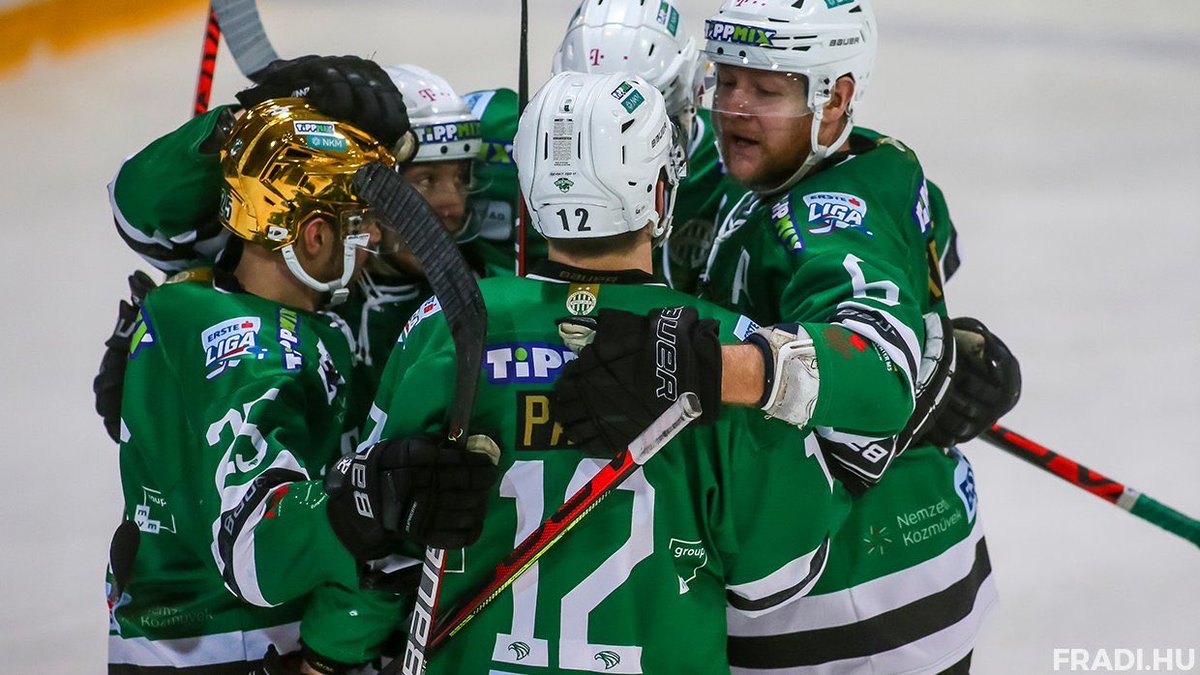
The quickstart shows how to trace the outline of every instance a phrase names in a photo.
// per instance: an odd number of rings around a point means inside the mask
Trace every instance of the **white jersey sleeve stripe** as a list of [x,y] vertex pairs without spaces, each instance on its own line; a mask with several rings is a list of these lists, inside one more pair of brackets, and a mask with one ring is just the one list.
[[727,586],[728,612],[746,618],[759,616],[768,611],[776,609],[805,595],[814,587],[824,570],[828,557],[830,541],[827,536],[820,546],[807,554],[789,562],[766,577],[746,583]]

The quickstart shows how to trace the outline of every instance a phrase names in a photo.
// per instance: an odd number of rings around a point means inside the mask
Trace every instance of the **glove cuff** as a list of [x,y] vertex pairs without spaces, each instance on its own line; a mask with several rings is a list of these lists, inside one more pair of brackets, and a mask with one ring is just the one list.
[[[768,373],[764,388],[768,392],[760,408],[770,417],[781,419],[796,426],[804,426],[808,424],[816,408],[819,390],[819,374],[813,341],[804,328],[796,324],[786,324],[758,329],[753,335],[759,337],[755,342],[764,352],[764,364]],[[772,358],[766,358],[768,349]]]

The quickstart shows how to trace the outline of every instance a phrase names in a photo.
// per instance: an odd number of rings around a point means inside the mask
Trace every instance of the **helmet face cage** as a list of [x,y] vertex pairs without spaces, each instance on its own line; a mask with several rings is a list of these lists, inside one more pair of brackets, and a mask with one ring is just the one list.
[[553,73],[570,72],[603,73],[636,72],[663,94],[668,113],[687,135],[691,132],[691,117],[702,87],[704,62],[693,40],[682,36],[682,17],[672,2],[640,0],[584,0],[570,23],[568,30],[554,57]]
[[669,203],[678,180],[683,157],[676,128],[667,115],[661,93],[637,76],[587,74],[564,72],[552,78],[534,97],[520,121],[515,150],[520,182],[534,228],[548,238],[596,238],[636,231],[652,223],[655,238],[662,235],[669,223],[669,214],[660,214],[658,183],[664,175],[670,189],[666,196]]
[[455,160],[473,160],[483,148],[479,120],[471,111],[465,100],[454,91],[447,80],[421,67],[409,64],[384,68],[403,95],[412,128],[418,144],[413,163]]

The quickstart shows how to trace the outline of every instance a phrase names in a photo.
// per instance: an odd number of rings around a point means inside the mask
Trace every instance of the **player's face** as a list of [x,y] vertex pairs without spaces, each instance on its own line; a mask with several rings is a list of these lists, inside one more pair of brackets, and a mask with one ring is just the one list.
[[471,165],[469,160],[455,160],[453,161],[425,162],[410,165],[401,169],[401,173],[425,198],[437,214],[446,230],[453,235],[458,234],[464,229]]
[[718,68],[713,103],[713,112],[724,162],[730,175],[747,187],[766,189],[783,183],[803,164],[811,148],[810,133],[813,118],[807,104],[807,90],[803,78],[794,74],[758,70],[721,64]]

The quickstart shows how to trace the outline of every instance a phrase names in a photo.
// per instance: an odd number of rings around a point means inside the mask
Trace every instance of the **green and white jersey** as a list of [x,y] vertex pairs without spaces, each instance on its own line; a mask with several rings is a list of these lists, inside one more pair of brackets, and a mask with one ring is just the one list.
[[[115,222],[123,241],[148,262],[169,275],[185,270],[211,267],[224,249],[230,233],[216,221],[222,178],[217,150],[204,147],[224,109],[220,108],[193,119],[126,159],[109,187]],[[332,310],[345,321],[351,341],[357,342],[354,385],[348,420],[354,425],[360,424],[369,408],[382,370],[406,320],[431,292],[424,280],[370,279],[365,279],[354,287],[346,303]]]
[[[697,118],[697,133],[689,157],[689,178],[682,186],[677,200],[672,230],[663,247],[663,267],[669,271],[668,279],[674,288],[688,292],[695,292],[699,278],[705,268],[717,228],[717,212],[724,195],[731,193],[741,195],[745,190],[726,174],[720,160],[708,110],[699,110]],[[933,227],[932,243],[936,246],[934,257],[939,263],[941,280],[948,280],[959,267],[957,237],[942,190],[931,181],[927,181],[929,210]],[[852,134],[877,143],[887,137],[868,128],[856,127]]]
[[426,280],[398,280],[364,274],[345,304],[335,308],[337,316],[343,318],[350,329],[355,347],[354,381],[350,402],[348,419],[354,435],[352,447],[357,445],[358,434],[374,399],[383,371],[406,322],[413,313],[432,292]]
[[[480,119],[483,150],[472,164],[472,190],[468,205],[472,228],[478,230],[478,236],[468,244],[485,262],[486,276],[513,276],[516,268],[516,229],[521,211],[521,200],[516,165],[513,156],[513,145],[518,123],[518,95],[509,88],[470,92],[463,97],[474,115]],[[547,251],[545,240],[528,224],[526,231],[526,261],[546,259]]]
[[133,334],[122,402],[120,468],[125,514],[140,529],[140,543],[130,581],[111,612],[109,663],[143,666],[199,666],[261,659],[267,643],[293,649],[300,631],[312,647],[328,658],[351,662],[369,659],[398,621],[398,607],[394,597],[359,590],[356,563],[334,534],[328,521],[321,479],[325,468],[343,452],[352,358],[342,330],[326,316],[296,310],[244,292],[218,274],[219,284],[173,283],[154,290],[147,297]]
[[[728,409],[715,426],[688,428],[649,461],[445,647],[429,664],[429,673],[534,673],[586,671],[632,673],[726,673],[727,600],[730,616],[751,617],[796,602],[818,582],[832,537],[843,517],[849,500],[829,474],[805,432],[747,409]],[[734,343],[754,327],[748,319],[664,287],[644,285],[651,277],[641,272],[598,275],[544,263],[528,277],[484,279],[480,284],[488,310],[488,335],[471,432],[488,434],[501,446],[501,480],[494,490],[481,540],[449,560],[440,603],[447,608],[490,573],[493,567],[608,461],[573,449],[555,420],[551,388],[563,365],[574,357],[557,334],[555,319],[612,307],[643,314],[653,308],[687,305],[721,322],[721,339]],[[453,346],[435,298],[412,318],[388,367],[371,417],[376,425],[367,440],[443,430],[456,372]]]
[[[788,192],[767,198],[744,191],[726,196],[700,293],[763,324],[799,322],[813,338],[822,380],[812,423],[819,438],[857,443],[894,433],[906,422],[913,402],[911,386],[924,338],[922,314],[943,311],[941,251],[950,247],[948,220],[935,219],[928,187],[915,153],[891,138],[870,139],[853,135],[852,152],[809,176]],[[749,620],[730,619],[730,659],[737,672],[821,673],[834,672],[936,673],[963,658],[973,645],[981,623],[996,599],[986,547],[978,521],[973,472],[963,456],[922,444],[893,460],[879,484],[854,500],[849,518],[835,538],[826,572],[811,595],[781,609]]]
[[701,296],[745,314],[762,325],[790,322],[801,324],[812,338],[822,376],[817,404],[812,423],[848,432],[886,436],[897,433],[907,421],[913,406],[913,387],[924,336],[923,314],[933,307],[925,242],[931,224],[921,168],[912,152],[895,142],[865,145],[864,152],[806,178],[787,193],[767,198],[745,190],[725,195],[716,236],[701,283]]
[[662,270],[673,288],[689,293],[694,292],[713,240],[714,223],[722,194],[735,184],[727,177],[718,152],[709,109],[699,109],[695,114],[691,144],[688,150],[688,176],[679,185],[674,208],[671,230],[661,249],[657,267]]
[[153,266],[169,275],[192,268],[211,266],[225,248],[230,232],[221,226],[217,218],[222,178],[218,148],[204,148],[222,115],[233,106],[221,106],[192,119],[125,160],[108,187],[111,205],[118,233],[126,244]]

